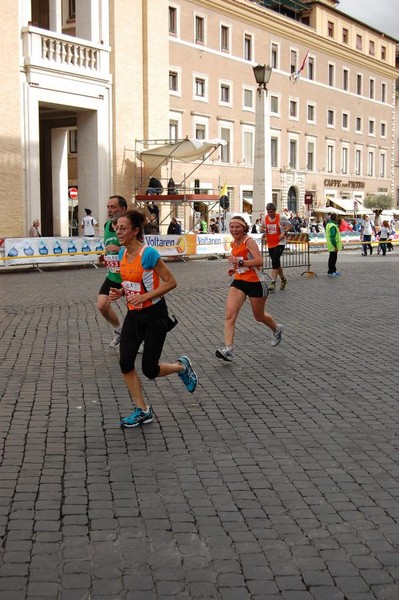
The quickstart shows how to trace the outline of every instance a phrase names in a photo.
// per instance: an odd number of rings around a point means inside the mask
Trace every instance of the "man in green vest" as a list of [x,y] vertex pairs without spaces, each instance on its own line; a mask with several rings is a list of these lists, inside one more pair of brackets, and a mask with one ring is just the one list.
[[121,196],[114,195],[109,198],[107,203],[108,219],[104,226],[104,238],[105,254],[104,258],[108,272],[105,280],[100,289],[98,297],[97,306],[104,318],[111,324],[114,329],[114,335],[109,345],[112,349],[119,345],[120,339],[121,326],[117,315],[111,306],[109,295],[110,288],[121,288],[121,282],[119,256],[120,244],[116,233],[113,227],[113,221],[123,215],[127,210],[127,200]]
[[342,274],[336,270],[336,265],[338,255],[338,251],[342,250],[343,246],[337,220],[337,216],[334,212],[329,215],[329,220],[326,226],[326,230],[325,231],[327,248],[329,252],[328,269],[328,276],[333,277],[337,277]]

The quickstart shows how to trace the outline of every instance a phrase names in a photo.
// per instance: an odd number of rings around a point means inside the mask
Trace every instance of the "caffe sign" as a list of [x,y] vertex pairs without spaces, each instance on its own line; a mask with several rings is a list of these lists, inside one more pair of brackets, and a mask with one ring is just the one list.
[[330,188],[354,189],[365,189],[365,182],[361,181],[346,181],[335,179],[324,179],[324,186]]

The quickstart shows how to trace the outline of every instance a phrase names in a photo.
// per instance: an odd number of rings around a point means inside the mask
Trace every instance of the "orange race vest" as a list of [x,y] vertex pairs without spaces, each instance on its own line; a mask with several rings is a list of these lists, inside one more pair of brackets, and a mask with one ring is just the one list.
[[[239,280],[250,282],[255,282],[264,281],[264,277],[261,271],[256,267],[243,267],[237,269],[234,275],[234,279]],[[254,258],[251,254],[246,245],[246,242],[250,239],[247,235],[238,247],[235,241],[231,242],[232,255],[240,259],[245,260],[253,259]]]
[[266,215],[265,222],[265,227],[267,238],[267,244],[268,248],[272,248],[276,247],[281,244],[280,235],[281,235],[280,220],[280,215],[276,213],[275,219],[272,222],[269,216],[270,215]]
[[135,306],[129,303],[129,299],[134,295],[143,294],[159,287],[160,279],[157,273],[152,269],[145,270],[142,265],[142,254],[147,246],[143,246],[138,255],[134,258],[132,262],[127,262],[127,251],[125,251],[120,262],[120,274],[122,278],[122,284],[126,298],[127,304],[129,310],[141,310],[150,306],[158,302],[162,298],[158,297]]

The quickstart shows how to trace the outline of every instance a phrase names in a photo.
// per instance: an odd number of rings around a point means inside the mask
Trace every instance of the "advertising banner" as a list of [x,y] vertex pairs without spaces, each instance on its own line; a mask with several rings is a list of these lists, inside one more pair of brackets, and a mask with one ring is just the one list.
[[104,247],[102,239],[97,237],[89,238],[71,237],[40,237],[36,238],[12,238],[4,240],[4,258],[0,258],[0,262],[5,266],[37,264],[67,262],[94,262],[98,260],[98,255],[103,253]]

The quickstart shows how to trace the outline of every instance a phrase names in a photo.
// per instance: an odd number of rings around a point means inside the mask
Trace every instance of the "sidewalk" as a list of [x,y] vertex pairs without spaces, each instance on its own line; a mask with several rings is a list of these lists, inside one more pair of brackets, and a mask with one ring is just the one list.
[[131,406],[118,365],[118,353],[108,347],[112,332],[95,308],[96,296],[106,271],[90,269],[2,274],[0,294],[0,483],[0,600],[399,600],[399,583],[398,346],[399,251],[386,256],[340,253],[337,265],[343,276],[334,280],[326,276],[327,254],[311,256],[316,278],[299,277],[303,269],[287,270],[288,288],[271,296],[266,307],[285,328],[282,344],[272,349],[269,331],[253,320],[248,305],[241,312],[237,327],[234,364],[222,363],[213,354],[223,341],[223,315],[228,283],[226,261],[195,261],[169,264],[178,281],[178,288],[168,296],[170,311],[178,316],[179,324],[167,338],[163,359],[174,360],[183,353],[190,356],[201,381],[194,395],[187,393],[177,375],[143,384],[156,415],[153,423],[131,430],[119,429],[119,416],[129,414]]

